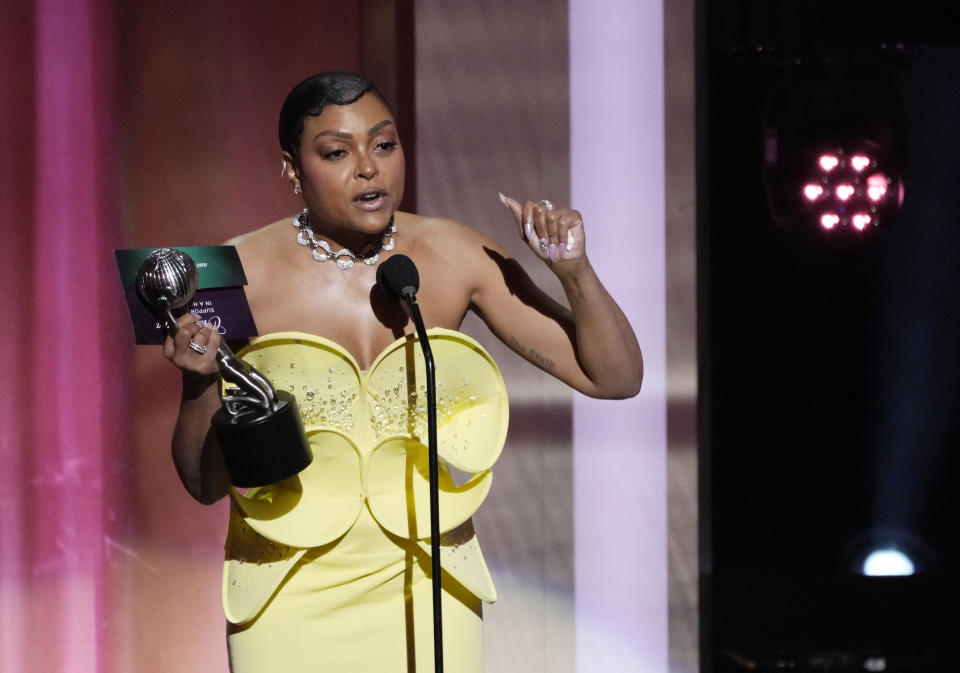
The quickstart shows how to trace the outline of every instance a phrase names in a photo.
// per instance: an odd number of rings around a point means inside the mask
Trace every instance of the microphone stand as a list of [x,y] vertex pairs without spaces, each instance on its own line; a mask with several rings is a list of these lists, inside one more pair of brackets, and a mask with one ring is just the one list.
[[415,291],[409,287],[404,289],[401,295],[414,323],[424,357],[427,381],[429,488],[431,520],[431,539],[434,642],[435,673],[443,673],[443,648],[441,599],[442,595],[441,572],[439,509],[439,498],[438,487],[439,471],[437,441],[436,391],[434,359],[420,311],[416,301]]

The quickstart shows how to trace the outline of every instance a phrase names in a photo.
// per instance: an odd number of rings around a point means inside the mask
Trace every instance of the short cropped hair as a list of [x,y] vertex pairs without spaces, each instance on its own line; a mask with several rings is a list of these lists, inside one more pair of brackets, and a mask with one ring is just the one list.
[[369,92],[373,94],[389,107],[383,96],[368,79],[355,73],[343,71],[328,71],[311,76],[294,87],[287,96],[282,106],[278,125],[279,141],[282,149],[297,157],[304,126],[307,118],[320,115],[324,108],[331,104],[340,105],[350,105]]

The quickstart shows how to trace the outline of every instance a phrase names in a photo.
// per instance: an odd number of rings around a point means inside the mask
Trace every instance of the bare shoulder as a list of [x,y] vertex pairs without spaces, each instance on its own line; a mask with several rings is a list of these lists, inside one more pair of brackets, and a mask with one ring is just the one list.
[[251,231],[235,236],[224,242],[224,245],[232,245],[242,248],[252,250],[266,246],[273,245],[281,226],[290,222],[289,218],[285,218]]
[[405,219],[409,218],[410,228],[416,248],[423,248],[448,259],[456,260],[458,264],[488,261],[490,251],[503,256],[507,255],[505,248],[490,236],[464,223],[446,218],[405,214]]
[[268,267],[279,263],[283,264],[290,246],[283,245],[284,242],[288,243],[295,232],[289,223],[291,218],[284,218],[255,230],[233,237],[223,244],[236,246],[245,269],[249,271]]
[[[516,265],[506,248],[486,234],[464,223],[445,218],[409,215],[410,252],[421,272],[421,277],[426,276],[442,280],[447,292],[458,296],[468,303],[473,303],[481,293],[495,292],[497,288],[504,288],[511,269]],[[398,229],[403,223],[405,219],[398,221]]]

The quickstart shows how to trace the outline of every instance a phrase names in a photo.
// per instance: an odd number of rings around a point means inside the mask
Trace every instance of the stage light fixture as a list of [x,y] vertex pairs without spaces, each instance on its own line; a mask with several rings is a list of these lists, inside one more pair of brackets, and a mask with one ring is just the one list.
[[915,565],[911,558],[901,550],[892,548],[878,549],[868,554],[863,563],[861,571],[863,575],[873,577],[908,576],[915,574]]
[[774,221],[789,232],[834,240],[860,240],[892,222],[903,202],[902,102],[898,93],[876,79],[858,79],[859,74],[845,72],[829,81],[815,78],[805,82],[793,80],[771,90],[764,113],[762,147],[763,173],[768,205]]
[[879,527],[855,537],[846,547],[844,554],[846,571],[852,574],[870,577],[895,577],[934,573],[939,569],[939,559],[933,550],[922,538],[906,530]]
[[899,194],[898,179],[883,170],[884,161],[880,158],[878,150],[865,141],[860,141],[859,145],[838,146],[828,152],[815,148],[807,150],[798,162],[802,172],[804,163],[808,170],[799,176],[797,183],[801,198],[794,200],[794,206],[800,215],[809,221],[819,221],[821,230],[830,231],[846,229],[859,233],[878,226],[882,220],[892,216],[900,206],[893,196]]

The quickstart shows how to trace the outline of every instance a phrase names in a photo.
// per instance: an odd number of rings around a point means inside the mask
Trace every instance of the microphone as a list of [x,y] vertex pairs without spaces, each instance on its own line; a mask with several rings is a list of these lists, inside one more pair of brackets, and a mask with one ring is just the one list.
[[436,385],[434,360],[425,326],[416,299],[416,294],[419,289],[419,273],[413,261],[405,255],[395,254],[380,264],[377,270],[377,283],[390,299],[401,302],[414,324],[423,353],[426,378],[428,424],[428,454],[431,543],[431,554],[433,601],[434,649],[435,673],[443,673],[443,649],[441,595],[441,560],[439,514],[439,465],[437,440]]
[[419,288],[419,276],[417,268],[410,258],[401,254],[396,254],[389,258],[378,267],[376,276],[378,284],[389,298],[395,301],[403,300],[407,302],[415,302],[415,295]]

